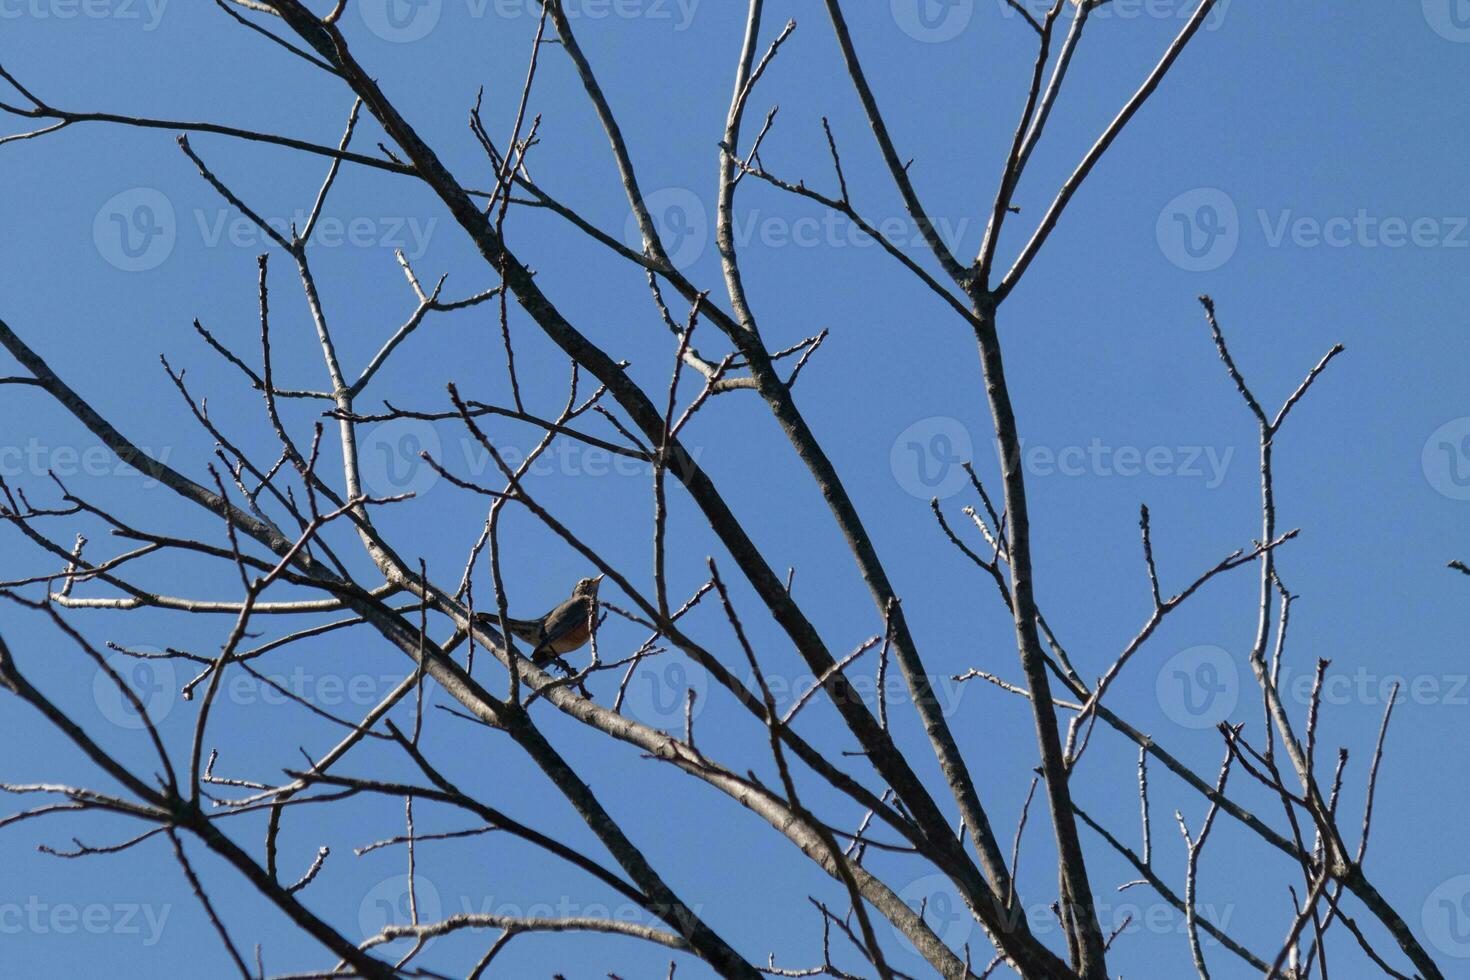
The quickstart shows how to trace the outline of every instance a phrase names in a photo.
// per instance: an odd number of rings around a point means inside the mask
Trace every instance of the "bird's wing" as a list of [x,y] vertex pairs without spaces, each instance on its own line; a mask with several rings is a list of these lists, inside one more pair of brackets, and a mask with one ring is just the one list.
[[573,598],[565,601],[549,612],[543,619],[546,636],[554,638],[560,636],[584,622],[587,617],[587,606],[580,598]]

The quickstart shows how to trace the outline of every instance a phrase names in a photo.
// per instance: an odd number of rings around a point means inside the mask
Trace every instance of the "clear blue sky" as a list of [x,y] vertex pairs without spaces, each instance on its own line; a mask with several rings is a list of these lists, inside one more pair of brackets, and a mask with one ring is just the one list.
[[[1331,7],[1233,1],[1221,8],[1092,177],[1001,316],[1030,483],[1040,601],[1084,674],[1100,673],[1149,613],[1136,510],[1148,503],[1164,589],[1176,589],[1258,533],[1254,426],[1216,359],[1195,295],[1213,294],[1239,364],[1267,405],[1278,403],[1334,342],[1347,347],[1276,442],[1281,525],[1304,530],[1279,556],[1295,604],[1287,671],[1306,677],[1319,656],[1333,661],[1322,743],[1351,750],[1343,807],[1356,815],[1387,685],[1404,680],[1380,784],[1368,873],[1454,974],[1470,950],[1470,849],[1462,832],[1470,791],[1462,777],[1470,703],[1463,649],[1470,583],[1444,564],[1470,555],[1469,203],[1464,182],[1470,19],[1463,0]],[[0,149],[1,316],[133,439],[199,479],[212,449],[157,363],[163,352],[239,444],[274,458],[259,399],[189,329],[195,317],[255,361],[255,256],[269,246],[207,187],[167,133],[89,125]],[[1010,630],[992,589],[940,537],[926,500],[948,454],[997,472],[973,345],[966,327],[886,256],[813,206],[747,180],[738,197],[746,283],[772,348],[831,329],[797,388],[798,400],[849,483],[936,676],[978,667],[1019,678]],[[56,106],[231,123],[334,144],[351,101],[342,88],[202,3],[21,0],[0,3],[0,62]],[[922,198],[963,256],[975,251],[1032,62],[1032,34],[997,0],[848,3],[855,42]],[[0,927],[8,975],[229,975],[229,964],[162,843],[80,862],[50,859],[33,845],[119,841],[130,825],[87,817],[1,829]],[[691,277],[720,293],[711,228],[716,160],[745,5],[704,0],[568,0],[580,35]],[[757,817],[622,746],[606,746],[541,704],[537,718],[676,887],[750,959],[806,967],[819,961],[818,921],[805,896],[841,897]],[[536,20],[532,0],[361,0],[343,20],[356,54],[467,185],[490,181],[464,120],[480,84],[495,138],[509,131]],[[347,168],[333,191],[312,260],[348,371],[359,369],[413,307],[392,249],[454,299],[493,284],[463,235],[429,195],[402,178]],[[854,647],[880,625],[820,500],[767,411],[742,392],[712,402],[687,435],[775,567],[797,566],[796,594],[834,649]],[[1110,694],[1115,708],[1211,774],[1221,755],[1211,713],[1239,695],[1235,717],[1258,739],[1260,713],[1244,660],[1254,628],[1254,571],[1216,581],[1167,622]],[[762,158],[780,176],[834,189],[819,118],[829,116],[856,206],[924,257],[875,149],[820,7],[772,0],[765,35],[795,16],[799,27],[752,97],[749,131],[779,102]],[[1180,27],[1182,0],[1120,0],[1096,13],[1000,247],[1011,257],[1053,192]],[[512,213],[509,242],[572,321],[658,391],[674,354],[637,271],[545,215]],[[32,390],[0,391],[0,468],[38,504],[53,500],[45,471],[137,524],[216,535],[219,529],[160,488],[118,471],[79,427]],[[403,849],[351,850],[402,832],[402,801],[374,800],[295,814],[282,839],[283,878],[305,869],[323,842],[333,854],[303,898],[350,936],[376,929],[402,891]],[[493,835],[419,847],[425,913],[467,911],[599,914],[617,903],[515,841]],[[367,432],[370,489],[422,491],[382,520],[401,551],[455,581],[484,514],[481,503],[391,455],[428,439],[459,472],[484,475],[487,462],[450,426]],[[627,215],[605,142],[566,57],[545,50],[531,108],[544,118],[530,164],[537,181],[616,235]],[[509,403],[495,319],[486,308],[430,320],[368,392],[399,404],[442,409],[446,381],[487,402]],[[647,582],[651,509],[647,477],[575,450],[536,475],[533,489],[566,520]],[[1202,863],[1200,903],[1270,958],[1289,919],[1286,862],[1223,818]],[[459,782],[524,819],[586,845],[577,817],[504,740],[435,711],[427,744]],[[1024,703],[973,684],[945,694],[993,818],[1008,841],[1037,756]],[[338,730],[245,684],[229,693],[211,728],[224,775],[267,778],[335,741]],[[144,745],[84,659],[38,620],[4,606],[0,628],[27,675],[84,725],[146,767]],[[359,715],[406,671],[406,660],[360,633],[343,632],[262,662],[291,689],[345,715]],[[1180,977],[1189,969],[1182,929],[1145,890],[1112,891],[1133,875],[1084,830],[1107,924],[1136,910],[1146,926],[1117,940],[1113,973]],[[287,223],[310,205],[324,166],[286,151],[198,135],[192,145],[259,213]],[[625,940],[520,937],[500,965],[505,977],[661,977],[666,959]],[[190,848],[235,936],[276,972],[322,965],[324,957],[222,866]],[[527,615],[553,604],[586,564],[518,512],[503,543],[512,608]],[[105,784],[33,714],[8,697],[0,705],[8,740],[0,780]],[[1101,731],[1073,784],[1080,803],[1136,845],[1135,753]],[[84,611],[73,620],[96,642],[217,651],[230,621]],[[272,258],[273,333],[281,385],[326,384],[298,286],[279,251]],[[760,729],[713,694],[701,701],[700,742],[735,767],[766,766]],[[512,316],[526,398],[547,415],[559,409],[568,369],[526,317]],[[1205,807],[1156,770],[1154,849],[1176,884],[1184,850],[1171,811],[1198,827]],[[678,727],[684,674],[672,663],[639,678],[628,709],[650,723]],[[676,589],[693,590],[715,545],[681,497],[674,501]],[[203,597],[231,596],[231,571],[168,562],[143,575],[151,588]],[[139,675],[178,758],[186,756],[194,706],[175,697],[178,677]],[[1044,821],[1034,813],[1022,854],[1021,891],[1035,907],[1056,887]],[[748,623],[771,673],[799,689],[795,654],[751,603]],[[906,896],[942,913],[949,898],[914,866],[873,859]],[[490,938],[437,940],[424,964],[463,974]],[[11,529],[3,537],[4,577],[53,568]],[[832,753],[849,747],[826,713],[812,712],[809,734]],[[464,816],[421,807],[420,833],[472,827]],[[718,615],[702,615],[699,635],[739,665]],[[1242,798],[1280,825],[1280,809],[1237,774]],[[852,805],[811,791],[835,822],[856,824]],[[616,654],[643,638],[614,622],[602,642]],[[506,425],[494,437],[523,452],[536,433]],[[1217,946],[1206,949],[1219,977],[1246,975]],[[345,771],[402,767],[375,749]],[[263,826],[252,817],[228,826],[253,847]],[[894,965],[924,976],[924,963],[895,945]],[[93,558],[119,547],[91,526]],[[364,122],[355,145],[369,153],[380,132]],[[920,732],[905,713],[901,737],[921,753]],[[287,421],[304,439],[312,410],[296,409]]]

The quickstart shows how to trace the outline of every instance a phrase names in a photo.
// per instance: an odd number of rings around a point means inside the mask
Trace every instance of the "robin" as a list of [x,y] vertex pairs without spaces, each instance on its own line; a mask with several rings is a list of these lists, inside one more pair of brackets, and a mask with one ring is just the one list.
[[[604,575],[600,574],[593,578],[584,578],[578,581],[570,596],[541,617],[531,620],[507,619],[506,626],[516,638],[533,645],[529,658],[538,665],[545,665],[568,653],[575,651],[588,642],[596,609],[598,589]],[[499,628],[500,622],[497,614],[477,613],[477,618],[488,625]]]

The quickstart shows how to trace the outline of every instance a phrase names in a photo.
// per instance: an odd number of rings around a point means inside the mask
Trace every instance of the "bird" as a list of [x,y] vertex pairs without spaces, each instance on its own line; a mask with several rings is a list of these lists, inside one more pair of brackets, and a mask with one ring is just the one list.
[[[529,620],[506,618],[505,626],[515,637],[533,645],[529,658],[538,665],[545,665],[580,648],[588,642],[596,609],[599,585],[604,576],[600,574],[591,578],[582,578],[575,585],[570,596],[542,616]],[[482,612],[476,615],[481,622],[499,628],[500,616]]]

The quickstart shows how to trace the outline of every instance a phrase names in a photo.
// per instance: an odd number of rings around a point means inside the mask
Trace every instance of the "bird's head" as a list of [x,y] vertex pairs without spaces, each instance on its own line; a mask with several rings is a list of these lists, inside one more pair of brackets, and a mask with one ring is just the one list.
[[573,596],[586,597],[596,600],[600,583],[605,575],[600,574],[594,577],[580,579],[573,590]]

